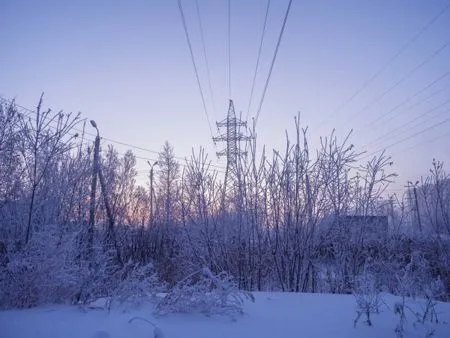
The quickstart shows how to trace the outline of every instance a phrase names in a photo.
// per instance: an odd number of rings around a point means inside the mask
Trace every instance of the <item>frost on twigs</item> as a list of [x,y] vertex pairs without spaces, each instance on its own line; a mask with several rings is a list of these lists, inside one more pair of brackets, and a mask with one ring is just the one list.
[[163,289],[152,264],[143,265],[130,261],[122,267],[107,268],[99,269],[96,274],[83,289],[83,304],[91,308],[98,308],[110,310],[113,304],[117,304],[134,307],[150,302],[154,301],[157,293],[162,291]]
[[122,304],[127,303],[133,306],[138,306],[147,301],[151,301],[155,299],[157,293],[163,290],[154,268],[152,264],[143,265],[143,266],[129,261],[120,271],[118,278],[120,282],[118,283],[116,291],[113,296],[112,299]]
[[246,299],[254,302],[254,297],[252,293],[239,290],[236,283],[230,275],[224,272],[215,275],[206,267],[191,274],[179,282],[169,291],[167,295],[158,302],[155,308],[157,314],[162,315],[170,313],[201,313],[207,315],[224,315],[232,317],[243,314],[243,306]]
[[[395,329],[396,337],[401,338],[406,337],[407,319],[407,313],[412,319],[410,322],[416,332],[421,331],[425,337],[432,337],[435,333],[439,322],[437,314],[438,299],[443,297],[445,288],[440,278],[433,278],[430,269],[430,265],[421,252],[412,252],[410,261],[402,271],[397,275],[398,283],[398,292],[401,297],[401,301],[395,304],[394,311],[398,321]],[[407,297],[413,297],[412,299]]]
[[71,234],[58,235],[58,229],[56,225],[47,225],[45,231],[36,231],[23,250],[10,248],[7,262],[0,269],[0,308],[26,308],[42,304],[61,303],[69,299],[75,293],[80,283],[83,269],[79,267],[71,257],[75,256],[76,244],[76,238]]
[[371,314],[376,313],[377,315],[380,311],[380,306],[382,301],[379,290],[376,286],[375,279],[373,275],[365,269],[363,275],[358,277],[356,280],[354,291],[353,293],[355,297],[357,309],[356,307],[357,316],[354,321],[354,325],[355,327],[361,316],[364,315],[365,317],[365,322],[368,326],[372,326]]

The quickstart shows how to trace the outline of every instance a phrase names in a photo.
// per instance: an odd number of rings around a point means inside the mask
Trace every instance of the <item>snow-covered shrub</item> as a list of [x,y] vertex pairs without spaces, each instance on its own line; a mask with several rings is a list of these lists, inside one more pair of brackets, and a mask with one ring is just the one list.
[[8,308],[13,307],[24,308],[32,306],[38,303],[37,295],[38,293],[37,286],[32,278],[33,272],[33,264],[30,259],[21,259],[12,255],[5,267],[0,267],[0,308]]
[[[104,308],[109,310],[113,303],[125,304],[132,306],[138,306],[146,302],[154,300],[157,294],[165,289],[159,281],[155,270],[152,264],[143,265],[134,262],[130,260],[122,266],[118,265],[116,261],[115,252],[108,251],[96,253],[95,258],[88,271],[84,276],[83,282],[80,286],[75,303],[85,306],[92,306]],[[104,257],[100,261],[98,257]]]
[[107,300],[107,307],[113,301],[136,305],[151,299],[162,290],[152,264],[142,266],[131,261],[122,266],[117,263],[115,250],[106,252],[99,236],[95,238],[90,256],[84,250],[84,243],[83,231],[68,231],[63,233],[55,226],[46,226],[44,231],[35,231],[28,244],[19,250],[10,250],[7,254],[5,264],[0,264],[0,308],[25,308],[43,304],[64,303],[71,303],[83,305],[89,305],[101,299]]
[[362,275],[358,276],[355,280],[353,295],[355,296],[356,302],[356,308],[357,316],[354,321],[354,327],[356,325],[362,315],[365,315],[366,317],[365,323],[372,327],[371,314],[380,312],[380,307],[382,301],[379,288],[377,285],[375,276],[365,267]]
[[47,226],[45,231],[35,232],[28,244],[20,250],[10,250],[7,256],[8,260],[7,264],[0,267],[0,307],[29,307],[41,304],[66,302],[75,294],[82,279],[82,267],[74,260],[76,248],[76,239],[72,233],[59,235],[56,226]]
[[116,277],[113,277],[118,274],[119,267],[113,261],[113,255],[110,251],[104,252],[99,248],[95,248],[94,251],[93,259],[85,262],[85,269],[82,277],[82,281],[79,285],[79,289],[73,300],[74,304],[89,305],[101,299],[108,299],[108,303],[113,292],[116,288]]
[[399,273],[400,278],[399,281],[399,287],[398,285],[400,295],[414,298],[424,296],[424,290],[425,286],[429,284],[432,280],[432,278],[428,261],[425,258],[422,252],[418,251],[411,252],[410,260],[406,266]]
[[117,301],[122,304],[124,303],[128,303],[134,306],[138,306],[148,301],[156,300],[156,295],[164,290],[164,289],[158,278],[152,263],[143,266],[129,261],[119,272],[119,281],[117,287],[112,296],[112,300]]
[[236,283],[228,273],[224,272],[214,275],[208,268],[204,268],[191,274],[179,282],[169,291],[167,295],[158,302],[155,309],[157,314],[178,313],[202,313],[208,315],[227,315],[231,316],[243,314],[243,305],[245,300],[255,301],[252,293],[239,290]]
[[443,296],[444,290],[444,285],[440,278],[436,278],[438,279],[433,280],[427,285],[425,285],[424,290],[424,294],[425,298],[420,317],[417,319],[423,323],[427,321],[438,323],[438,321],[436,308],[438,304],[436,300]]
[[[423,306],[419,309],[407,298],[403,296],[400,301],[394,304],[394,313],[397,318],[397,323],[394,331],[398,338],[402,338],[407,336],[407,329],[413,331],[415,335],[422,334],[426,338],[433,336],[436,331],[436,327],[438,323],[436,309],[436,303],[432,303],[427,300],[424,308]],[[409,322],[412,324],[409,328],[407,325],[408,323],[407,317],[408,313],[411,320]]]
[[[398,275],[398,292],[401,296],[401,302],[397,302],[394,307],[394,312],[398,319],[395,331],[397,337],[401,338],[405,336],[405,327],[407,320],[407,313],[412,317],[412,323],[415,330],[421,329],[424,333],[425,337],[431,337],[434,333],[436,329],[435,327],[438,323],[437,312],[437,299],[441,298],[444,292],[444,286],[440,278],[432,279],[429,269],[428,263],[419,252],[413,252],[410,262],[406,266]],[[412,300],[406,297],[412,297]],[[414,301],[417,296],[418,300]]]

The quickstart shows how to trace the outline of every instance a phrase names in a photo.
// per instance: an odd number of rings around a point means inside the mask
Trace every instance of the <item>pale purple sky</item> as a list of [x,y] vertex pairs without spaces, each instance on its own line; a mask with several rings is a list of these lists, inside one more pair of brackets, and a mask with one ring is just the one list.
[[[408,140],[388,148],[400,177],[395,189],[426,173],[434,156],[450,165],[450,121],[450,105],[446,102],[450,97],[450,49],[450,8],[443,14],[349,102],[351,97],[449,3],[443,0],[294,1],[258,123],[258,144],[283,149],[284,130],[294,131],[293,117],[301,110],[303,126],[309,126],[312,146],[317,145],[319,136],[328,134],[334,126],[341,136],[354,127],[352,141],[360,150],[375,151],[411,136]],[[114,1],[46,1],[2,0],[0,4],[0,95],[27,107],[34,108],[41,92],[45,92],[45,107],[83,113],[83,117],[96,120],[103,136],[159,152],[165,139],[172,143],[178,156],[189,156],[192,148],[205,147],[215,165],[224,166],[224,161],[217,160],[196,82],[176,0]],[[228,75],[227,0],[198,0],[202,17],[216,111],[213,106],[209,90],[194,0],[183,0],[183,5],[210,117],[212,123],[225,117],[228,103]],[[266,0],[231,0],[231,88],[236,110],[246,113],[265,11]],[[272,0],[250,117],[255,115],[288,0]],[[137,156],[156,158],[155,154],[134,150]],[[146,161],[140,160],[138,169],[147,170]],[[436,84],[411,97],[436,79]],[[128,147],[116,146],[122,154]],[[377,123],[372,123],[380,116],[385,117]],[[438,127],[421,132],[434,124]]]

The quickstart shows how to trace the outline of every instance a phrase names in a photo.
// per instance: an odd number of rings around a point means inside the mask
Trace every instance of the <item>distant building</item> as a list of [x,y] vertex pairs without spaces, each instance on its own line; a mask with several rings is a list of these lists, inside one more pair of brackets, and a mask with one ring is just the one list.
[[344,215],[336,216],[332,215],[325,217],[321,225],[321,230],[333,233],[339,233],[348,235],[351,240],[361,239],[369,241],[374,241],[383,240],[387,238],[389,227],[389,219],[388,215],[380,216]]

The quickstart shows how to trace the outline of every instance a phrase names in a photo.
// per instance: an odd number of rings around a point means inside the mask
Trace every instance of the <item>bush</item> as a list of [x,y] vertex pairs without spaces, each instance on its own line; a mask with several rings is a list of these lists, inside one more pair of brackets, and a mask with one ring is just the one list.
[[[394,307],[394,312],[398,319],[395,331],[398,338],[404,338],[406,331],[407,313],[415,319],[411,322],[416,330],[421,329],[424,333],[425,337],[431,337],[435,332],[438,323],[437,310],[437,300],[443,296],[445,287],[440,278],[432,279],[430,272],[429,264],[420,252],[417,251],[412,253],[410,261],[402,271],[398,275],[398,292],[401,297],[401,302],[397,302]],[[413,303],[406,297],[413,297],[411,298],[421,297],[419,303],[419,308],[409,303]]]
[[231,276],[224,271],[215,276],[208,268],[204,268],[191,274],[176,284],[174,288],[163,298],[156,304],[156,313],[161,315],[169,313],[201,313],[207,315],[227,315],[233,317],[236,315],[243,314],[243,305],[245,300],[255,301],[252,293],[238,290],[237,285]]
[[379,289],[376,284],[376,279],[374,275],[370,272],[369,272],[367,267],[365,266],[363,274],[355,279],[355,284],[353,293],[355,297],[356,301],[357,309],[356,308],[357,316],[354,321],[354,327],[356,325],[362,315],[365,314],[366,318],[365,323],[372,327],[371,314],[375,313],[379,313],[382,300],[381,298]]
[[88,305],[102,298],[106,299],[109,305],[114,301],[136,305],[155,298],[155,294],[163,290],[152,264],[142,266],[131,261],[122,266],[118,265],[116,261],[116,255],[114,251],[105,251],[99,238],[95,238],[92,255],[88,256],[84,250],[83,232],[68,232],[58,236],[57,227],[47,226],[45,231],[35,233],[27,245],[19,250],[11,250],[6,255],[5,264],[0,265],[0,308],[26,308],[43,304],[70,303]]
[[76,292],[82,281],[83,268],[73,260],[76,248],[76,239],[73,233],[57,236],[56,227],[48,226],[45,232],[36,232],[26,247],[20,250],[11,250],[7,256],[7,263],[0,267],[0,307],[7,308],[13,307],[20,308],[25,308],[41,304],[58,303],[69,301]]
[[138,306],[148,301],[155,301],[157,293],[159,293],[165,290],[159,281],[153,265],[151,263],[143,266],[129,261],[119,272],[119,282],[116,289],[113,294],[112,299],[122,304],[127,303],[133,306]]

